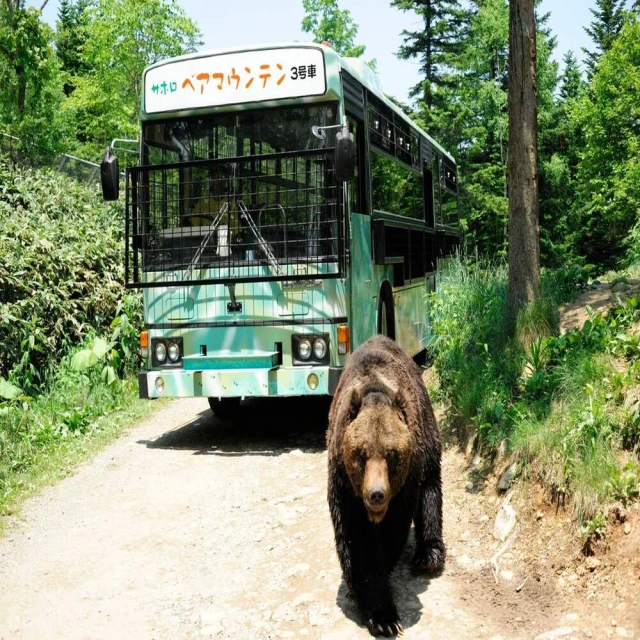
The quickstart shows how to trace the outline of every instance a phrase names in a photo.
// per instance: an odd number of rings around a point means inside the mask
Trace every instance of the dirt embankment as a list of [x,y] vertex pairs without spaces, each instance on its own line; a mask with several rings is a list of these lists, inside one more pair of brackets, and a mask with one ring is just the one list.
[[[326,500],[326,455],[324,444],[327,405],[308,400],[253,402],[231,425],[215,421],[203,400],[176,401],[112,445],[75,474],[27,503],[20,518],[11,522],[0,544],[0,638],[167,638],[227,638],[231,639],[310,638],[337,640],[368,637],[341,582]],[[602,555],[600,566],[580,571],[579,540],[565,537],[567,515],[546,504],[542,496],[515,495],[513,501],[521,532],[497,560],[498,582],[491,559],[503,544],[492,536],[495,517],[504,497],[496,492],[493,480],[456,450],[448,448],[444,455],[445,536],[449,551],[447,567],[439,577],[413,576],[408,569],[409,547],[392,579],[407,638],[461,640],[531,638],[552,631],[542,638],[639,637],[640,623],[635,595],[639,581],[638,511],[630,514],[631,532],[616,547],[615,566]],[[627,552],[628,565],[619,562]]]
[[620,282],[613,285],[609,283],[601,283],[586,291],[571,302],[563,306],[560,311],[560,332],[564,333],[573,329],[582,327],[588,318],[590,313],[603,313],[616,302],[632,296],[638,296],[640,292],[640,280],[630,280],[626,282]]

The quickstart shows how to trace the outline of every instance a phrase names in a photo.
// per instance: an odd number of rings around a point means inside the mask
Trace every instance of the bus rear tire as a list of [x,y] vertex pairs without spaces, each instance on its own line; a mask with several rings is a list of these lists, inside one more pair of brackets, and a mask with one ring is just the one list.
[[225,398],[221,398],[209,397],[208,400],[211,411],[216,417],[222,420],[229,420],[235,416],[239,408],[241,400],[239,397]]

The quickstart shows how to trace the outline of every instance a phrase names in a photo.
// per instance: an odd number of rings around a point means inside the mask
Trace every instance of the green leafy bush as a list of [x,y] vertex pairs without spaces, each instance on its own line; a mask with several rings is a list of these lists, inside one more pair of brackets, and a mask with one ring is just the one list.
[[125,292],[123,285],[123,222],[118,208],[105,206],[96,192],[54,172],[13,168],[0,159],[0,344],[0,374],[32,396],[42,391],[49,375],[56,371],[65,355],[89,335],[107,331]]
[[608,500],[625,495],[636,497],[628,471],[620,475],[618,460],[622,449],[639,451],[640,443],[640,341],[636,327],[640,321],[640,302],[633,297],[612,307],[606,314],[591,315],[582,327],[561,335],[555,335],[558,302],[572,295],[566,283],[572,281],[578,292],[583,278],[573,280],[548,273],[543,281],[543,299],[511,328],[507,324],[506,269],[501,265],[484,265],[457,259],[442,276],[440,289],[432,298],[430,310],[435,338],[430,346],[439,377],[441,394],[450,401],[453,416],[477,433],[480,446],[490,453],[505,439],[511,451],[532,469],[554,496],[570,496],[579,521],[592,520]]

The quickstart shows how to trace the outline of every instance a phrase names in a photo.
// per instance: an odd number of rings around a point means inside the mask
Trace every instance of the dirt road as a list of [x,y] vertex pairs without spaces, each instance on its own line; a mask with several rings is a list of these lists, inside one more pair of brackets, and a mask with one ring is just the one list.
[[[202,399],[175,401],[115,443],[68,478],[29,501],[0,543],[0,638],[180,639],[185,638],[312,638],[343,640],[368,637],[341,582],[326,500],[326,454],[323,446],[327,406],[310,400],[257,402],[244,408],[235,424],[215,421]],[[581,607],[557,597],[556,584],[531,577],[518,592],[523,576],[509,574],[511,550],[502,557],[500,584],[496,586],[488,560],[501,544],[490,536],[499,501],[470,493],[461,454],[447,450],[444,460],[445,534],[450,556],[444,574],[431,579],[411,575],[408,569],[409,548],[392,580],[407,638],[460,640],[531,638],[554,629],[549,638],[603,638],[613,634],[609,619],[603,620],[588,602]]]

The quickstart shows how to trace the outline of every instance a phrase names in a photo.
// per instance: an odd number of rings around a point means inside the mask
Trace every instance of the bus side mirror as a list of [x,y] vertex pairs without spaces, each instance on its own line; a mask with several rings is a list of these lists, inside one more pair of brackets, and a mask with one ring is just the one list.
[[119,195],[119,165],[117,156],[114,155],[111,147],[107,147],[102,161],[100,167],[100,172],[103,197],[105,201],[114,201],[118,199]]
[[356,151],[354,137],[349,131],[347,127],[343,127],[336,135],[335,146],[335,173],[337,182],[348,182],[353,179],[355,171],[355,155]]

